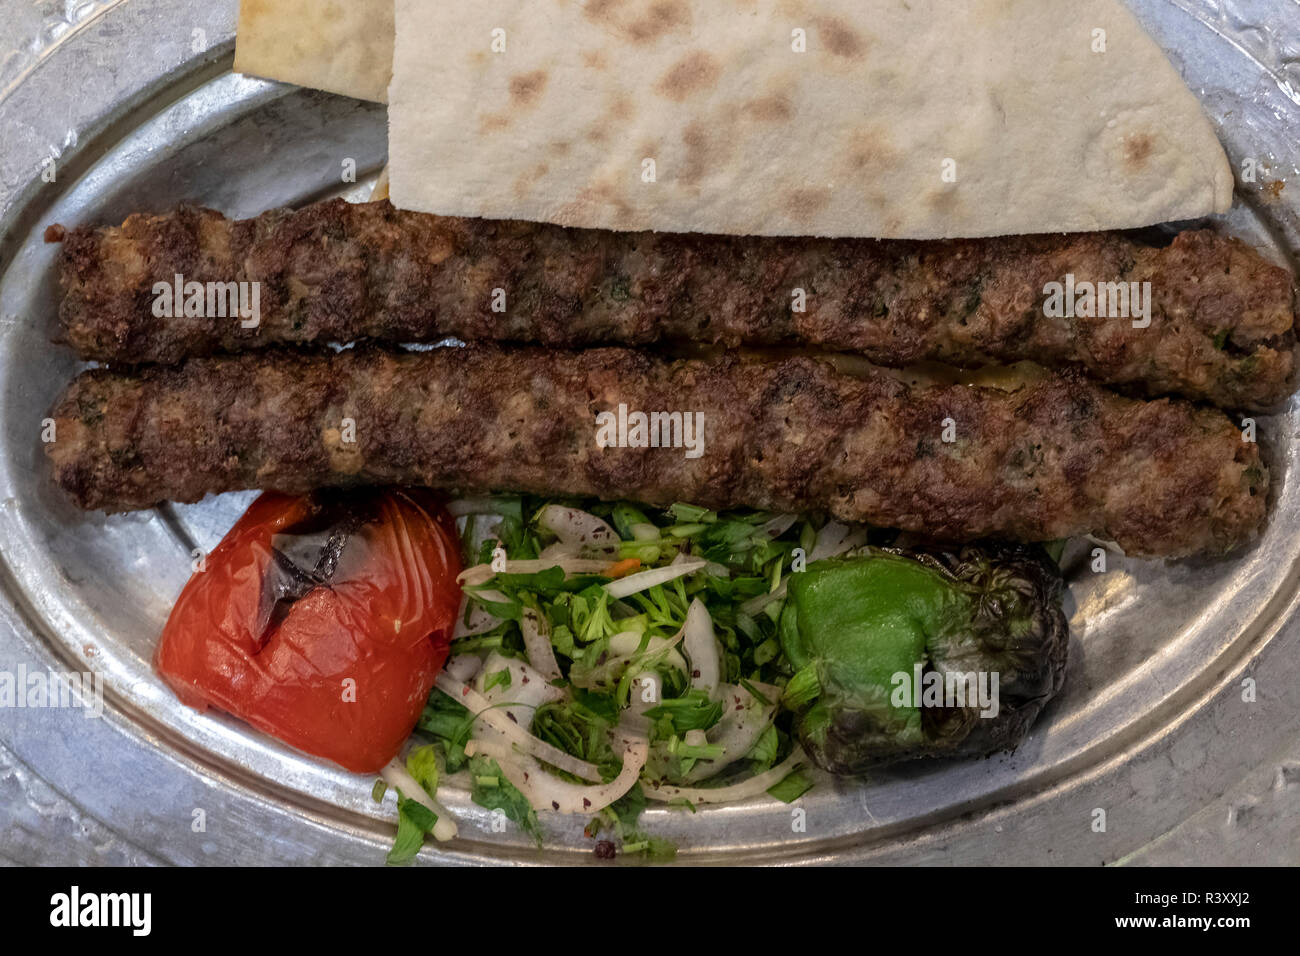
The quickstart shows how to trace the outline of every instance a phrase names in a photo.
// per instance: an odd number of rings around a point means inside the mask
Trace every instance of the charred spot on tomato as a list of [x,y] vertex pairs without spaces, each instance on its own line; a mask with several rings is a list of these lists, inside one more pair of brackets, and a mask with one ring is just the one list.
[[380,520],[380,500],[385,491],[371,488],[348,492],[328,488],[306,495],[308,514],[302,519],[273,536],[270,543],[271,559],[263,580],[262,601],[259,610],[259,640],[264,643],[268,635],[284,620],[292,606],[318,588],[328,588],[338,569],[339,563],[348,544],[366,525]]
[[261,647],[271,631],[280,624],[287,615],[289,607],[321,584],[313,575],[300,569],[284,553],[273,546],[271,550],[271,559],[262,580],[262,594],[258,612],[258,620],[252,629]]

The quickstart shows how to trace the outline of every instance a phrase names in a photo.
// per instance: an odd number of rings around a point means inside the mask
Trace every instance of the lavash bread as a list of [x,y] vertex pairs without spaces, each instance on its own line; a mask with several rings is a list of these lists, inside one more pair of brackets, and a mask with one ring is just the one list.
[[394,32],[392,0],[241,0],[236,45],[235,71],[363,99],[385,102],[391,74]]
[[[398,207],[439,214],[521,219],[603,229],[929,239],[1135,227],[1227,211],[1234,187],[1229,164],[1199,103],[1153,41],[1117,0],[396,0],[396,46],[390,97],[391,196]],[[797,52],[799,30],[805,31],[806,52]]]

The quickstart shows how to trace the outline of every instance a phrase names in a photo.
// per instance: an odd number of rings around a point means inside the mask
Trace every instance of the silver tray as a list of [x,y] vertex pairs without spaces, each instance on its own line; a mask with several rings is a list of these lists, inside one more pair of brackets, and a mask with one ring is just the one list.
[[[100,671],[107,704],[100,720],[77,709],[0,709],[0,859],[12,862],[376,864],[390,841],[395,810],[370,801],[370,781],[323,765],[222,716],[200,716],[182,707],[152,674],[149,658],[166,614],[189,574],[190,552],[212,547],[251,498],[243,493],[122,518],[81,514],[51,487],[40,446],[41,419],[78,364],[68,351],[48,344],[55,315],[54,248],[41,242],[48,223],[117,222],[130,213],[194,199],[237,217],[367,186],[339,186],[344,158],[373,175],[385,158],[385,113],[380,107],[231,74],[236,1],[126,0],[63,3],[4,0],[0,26],[0,534],[0,670]],[[823,780],[801,800],[807,832],[792,832],[791,808],[770,799],[690,813],[652,809],[644,826],[680,844],[679,862],[1102,863],[1118,862],[1300,863],[1300,469],[1300,401],[1259,423],[1274,470],[1272,518],[1262,541],[1229,559],[1149,563],[1112,556],[1107,574],[1092,574],[1079,547],[1068,558],[1073,637],[1067,689],[1018,752],[985,760],[912,766],[859,781]],[[1237,209],[1222,224],[1290,266],[1300,241],[1300,4],[1295,0],[1131,0],[1131,5],[1203,100],[1237,168],[1249,156],[1264,167],[1258,184],[1239,184]],[[455,791],[441,794],[461,822],[461,839],[423,851],[422,862],[581,862],[591,858],[581,819],[544,815],[545,850],[515,832],[494,834],[488,814]],[[55,183],[40,179],[46,159],[55,160]],[[1247,679],[1257,688],[1253,703],[1242,699]]]

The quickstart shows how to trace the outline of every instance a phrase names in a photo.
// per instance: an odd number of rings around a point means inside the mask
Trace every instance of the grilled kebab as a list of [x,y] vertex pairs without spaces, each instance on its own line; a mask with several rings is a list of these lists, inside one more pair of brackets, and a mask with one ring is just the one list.
[[[803,239],[608,232],[520,222],[440,217],[396,210],[387,202],[352,204],[336,200],[234,222],[211,210],[186,205],[161,215],[133,215],[120,227],[53,230],[51,239],[62,238],[60,337],[84,358],[113,363],[174,363],[184,358],[265,347],[374,340],[392,343],[432,342],[445,337],[577,348],[603,344],[633,346],[677,340],[725,346],[802,346],[857,353],[888,367],[932,360],[965,367],[1032,360],[1048,366],[1081,368],[1096,380],[1148,394],[1179,394],[1234,409],[1271,407],[1292,392],[1294,306],[1290,276],[1242,243],[1207,231],[1185,231],[1163,249],[1114,233],[933,242]],[[260,325],[251,329],[228,317],[154,315],[155,283],[171,284],[180,275],[187,282],[259,282]],[[1150,326],[1137,329],[1128,318],[1048,317],[1046,285],[1070,277],[1084,283],[1150,283]]]
[[[1012,390],[946,385],[912,386],[878,369],[855,377],[807,356],[759,362],[740,355],[671,361],[616,347],[581,351],[482,346],[405,352],[362,347],[322,355],[272,349],[127,372],[96,369],[82,373],[56,403],[54,441],[46,446],[58,484],[83,508],[121,511],[240,489],[263,488],[295,493],[322,486],[412,484],[469,493],[504,491],[635,499],[660,506],[683,500],[718,509],[745,506],[792,512],[823,510],[838,518],[961,541],[990,537],[1042,542],[1089,532],[1115,541],[1130,554],[1175,556],[1229,550],[1247,540],[1264,520],[1269,476],[1257,449],[1222,412],[1175,400],[1138,401],[1118,396],[1074,373],[1052,375]],[[599,447],[596,416],[626,409],[703,414],[703,443],[696,458],[680,447]]]

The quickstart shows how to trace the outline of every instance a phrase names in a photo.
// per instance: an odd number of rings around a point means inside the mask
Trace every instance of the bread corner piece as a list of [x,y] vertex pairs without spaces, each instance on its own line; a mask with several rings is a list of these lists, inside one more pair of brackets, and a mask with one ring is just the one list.
[[392,0],[241,0],[236,42],[235,71],[375,102],[386,102],[392,67],[394,28]]

